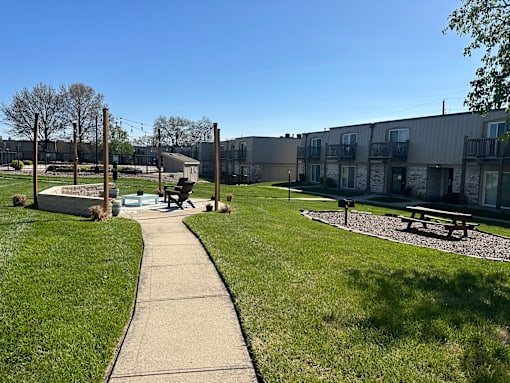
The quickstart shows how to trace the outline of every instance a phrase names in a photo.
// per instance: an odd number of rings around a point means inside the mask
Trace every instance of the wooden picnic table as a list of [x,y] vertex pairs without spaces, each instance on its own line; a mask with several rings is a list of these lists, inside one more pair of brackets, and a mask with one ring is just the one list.
[[467,222],[467,219],[471,217],[471,214],[465,213],[441,210],[418,206],[406,206],[406,210],[411,212],[411,217],[399,216],[402,220],[402,222],[407,222],[407,229],[411,228],[411,225],[416,222],[421,223],[425,229],[428,224],[440,225],[441,226],[448,230],[448,238],[456,230],[462,230],[464,234],[464,238],[468,236],[467,231],[469,229],[475,229],[473,228],[479,224]]

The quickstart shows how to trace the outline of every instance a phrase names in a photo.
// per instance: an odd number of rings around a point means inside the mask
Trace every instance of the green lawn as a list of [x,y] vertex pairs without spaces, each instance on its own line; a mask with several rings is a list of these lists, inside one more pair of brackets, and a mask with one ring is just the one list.
[[[188,217],[185,222],[199,235],[226,281],[233,296],[258,371],[265,382],[510,382],[510,264],[480,260],[391,242],[347,232],[301,217],[300,209],[328,210],[337,209],[336,202],[287,200],[287,191],[262,185],[221,186],[221,195],[234,194],[232,214],[208,213]],[[6,382],[101,381],[123,328],[127,322],[133,299],[142,247],[140,230],[136,223],[125,219],[93,222],[81,218],[12,207],[10,196],[21,191],[32,197],[30,178],[0,176],[0,212],[2,243],[0,261],[0,380]],[[141,188],[148,192],[156,189],[158,183],[120,177],[117,184],[124,195]],[[199,182],[194,189],[194,197],[209,197],[213,192],[213,184]],[[381,207],[357,204],[356,209],[381,214],[394,211]],[[56,183],[70,183],[69,179],[41,178],[40,190]],[[484,225],[484,230],[510,236],[510,228]],[[80,179],[80,182],[102,182],[98,179]],[[291,192],[291,197],[303,197],[302,193]]]
[[[232,294],[259,372],[266,382],[510,382],[510,264],[469,258],[433,250],[395,243],[343,231],[302,217],[299,209],[325,210],[338,208],[334,202],[286,201],[286,191],[257,187],[228,187],[228,191],[234,194],[234,212],[230,215],[212,213],[188,217],[185,221],[201,238],[225,279]],[[357,209],[380,213],[389,212],[386,208],[358,205]],[[484,225],[485,229],[510,236],[510,229]]]
[[[0,382],[102,382],[107,369],[124,328],[128,322],[135,294],[142,248],[141,231],[137,222],[124,219],[115,219],[103,222],[95,222],[79,217],[38,211],[30,208],[12,208],[11,195],[22,192],[33,198],[30,178],[0,176],[0,235],[2,239],[0,256]],[[62,179],[47,179],[41,181],[40,190],[55,183],[70,182]]]

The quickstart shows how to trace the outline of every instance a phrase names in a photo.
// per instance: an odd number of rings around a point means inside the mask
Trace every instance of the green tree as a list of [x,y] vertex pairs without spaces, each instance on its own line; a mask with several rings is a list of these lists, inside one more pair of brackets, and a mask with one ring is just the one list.
[[475,50],[484,49],[484,54],[481,59],[482,66],[477,69],[475,79],[470,82],[472,88],[465,101],[470,110],[484,114],[493,109],[504,107],[509,110],[510,104],[510,0],[462,0],[462,5],[450,14],[448,26],[444,31],[451,30],[462,36],[467,35],[473,40],[464,50],[464,56],[470,56]]
[[134,149],[132,145],[129,141],[128,133],[124,130],[118,125],[110,125],[108,133],[109,133],[109,141],[108,145],[110,154],[117,154],[121,156],[130,156],[134,154]]

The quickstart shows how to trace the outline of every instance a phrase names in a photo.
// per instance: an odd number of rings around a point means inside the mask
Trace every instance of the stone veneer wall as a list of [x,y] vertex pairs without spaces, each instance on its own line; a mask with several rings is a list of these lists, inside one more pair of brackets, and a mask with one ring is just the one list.
[[370,192],[377,193],[385,193],[385,167],[383,163],[374,163],[371,167],[371,173],[370,175],[371,179],[370,188]]
[[411,166],[407,168],[407,178],[406,182],[407,186],[412,188],[411,193],[412,195],[425,196],[426,194],[427,170],[427,166]]
[[356,181],[355,186],[356,190],[363,191],[365,191],[367,186],[367,166],[363,165],[358,165],[360,166],[356,166]]
[[466,203],[475,205],[479,203],[480,187],[481,187],[480,182],[481,181],[480,176],[480,165],[467,165],[466,168],[466,175],[464,193]]
[[38,209],[45,211],[84,216],[90,216],[89,207],[95,205],[102,205],[104,201],[101,195],[103,191],[103,184],[87,184],[85,185],[80,185],[58,186],[52,187],[43,191],[38,194]]
[[326,172],[326,177],[329,178],[333,179],[335,183],[335,187],[339,186],[340,181],[339,168],[338,163],[327,163]]
[[452,186],[452,192],[454,193],[458,193],[460,192],[460,188],[462,172],[462,168],[460,167],[455,167],[454,170]]

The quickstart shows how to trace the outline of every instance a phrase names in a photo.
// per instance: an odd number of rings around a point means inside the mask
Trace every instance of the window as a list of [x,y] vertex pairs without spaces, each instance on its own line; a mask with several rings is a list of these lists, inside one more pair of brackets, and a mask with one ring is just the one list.
[[504,121],[490,123],[488,123],[487,138],[496,138],[500,136],[505,132],[509,130],[507,125]]
[[313,157],[320,157],[321,152],[322,140],[321,138],[313,138],[311,141],[311,151],[310,155]]
[[312,171],[311,178],[311,182],[320,182],[321,174],[321,165],[311,165],[311,173]]
[[240,171],[241,175],[246,176],[248,175],[248,169],[246,165],[241,165],[240,167]]
[[352,144],[356,144],[357,142],[357,133],[348,133],[342,135],[342,144],[346,144],[347,145]]
[[[495,207],[497,203],[498,172],[486,172],[484,178],[483,205]],[[503,187],[502,194],[501,207],[510,208],[510,173],[503,173]]]
[[393,129],[389,131],[389,141],[396,142],[405,142],[409,141],[409,129]]
[[355,189],[355,167],[353,166],[342,166],[341,173],[341,188],[348,189]]

